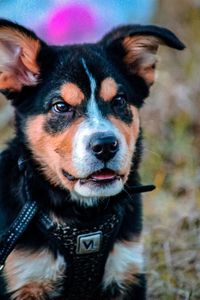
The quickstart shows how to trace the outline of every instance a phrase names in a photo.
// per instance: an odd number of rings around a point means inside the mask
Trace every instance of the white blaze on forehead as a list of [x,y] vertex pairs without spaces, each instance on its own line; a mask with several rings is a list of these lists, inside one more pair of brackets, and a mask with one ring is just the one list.
[[[125,159],[127,151],[127,146],[125,138],[121,133],[117,127],[109,120],[103,116],[98,106],[95,95],[96,90],[97,86],[95,79],[90,72],[88,68],[84,59],[82,59],[82,64],[90,83],[90,94],[87,105],[87,115],[85,119],[78,127],[75,135],[73,138],[73,146],[72,161],[77,174],[77,177],[82,178],[87,178],[91,174],[98,170],[102,169],[104,167],[104,163],[100,160],[98,160],[89,147],[92,136],[97,133],[104,133],[113,134],[119,142],[119,150],[113,159],[112,159],[107,163],[107,167],[117,171],[121,169],[124,164]],[[77,182],[74,189],[79,196],[96,198],[105,196],[105,197],[113,195],[120,192],[123,187],[122,181],[118,181],[114,184],[108,185],[104,188],[100,189],[100,187],[94,188],[93,186],[83,185]],[[75,192],[72,198],[75,198]]]
[[89,101],[88,100],[87,112],[89,119],[93,121],[94,123],[98,123],[102,118],[102,115],[99,109],[95,98],[96,82],[94,78],[90,72],[88,68],[84,59],[82,59],[82,63],[86,73],[89,79],[90,83],[90,87],[91,93]]

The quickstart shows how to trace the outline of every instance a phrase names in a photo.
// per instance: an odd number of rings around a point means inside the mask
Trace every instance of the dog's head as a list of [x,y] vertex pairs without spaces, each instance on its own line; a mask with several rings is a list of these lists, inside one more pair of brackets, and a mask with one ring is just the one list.
[[149,92],[149,88],[154,82],[156,55],[159,45],[163,44],[176,49],[181,50],[185,47],[174,34],[168,30],[157,26],[149,26],[133,25],[120,27],[112,31],[96,44],[90,44],[66,46],[48,46],[32,32],[20,26],[5,20],[0,20],[0,88],[11,98],[16,109],[17,121],[20,133],[24,138],[24,143],[28,146],[46,178],[53,184],[68,189],[74,199],[100,198],[115,195],[121,191],[129,175],[136,144],[140,133],[140,124],[138,111]]

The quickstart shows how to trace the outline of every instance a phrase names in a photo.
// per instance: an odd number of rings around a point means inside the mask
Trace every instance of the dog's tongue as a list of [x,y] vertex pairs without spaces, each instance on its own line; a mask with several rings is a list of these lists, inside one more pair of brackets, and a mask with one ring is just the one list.
[[91,174],[90,177],[97,180],[104,180],[113,179],[116,175],[116,173],[114,171],[106,169],[104,169],[99,171],[98,171]]

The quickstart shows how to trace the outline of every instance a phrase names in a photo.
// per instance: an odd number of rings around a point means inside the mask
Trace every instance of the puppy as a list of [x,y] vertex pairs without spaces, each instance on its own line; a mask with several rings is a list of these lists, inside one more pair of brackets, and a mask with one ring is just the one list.
[[138,171],[141,154],[141,134],[139,111],[149,93],[149,89],[154,81],[157,51],[160,43],[182,51],[184,45],[172,32],[162,27],[154,26],[131,25],[118,27],[109,33],[100,41],[94,44],[62,46],[49,46],[31,31],[21,26],[6,20],[0,20],[0,90],[11,100],[15,110],[16,135],[1,155],[0,166],[0,231],[1,235],[0,254],[1,267],[0,286],[0,300],[42,300],[47,299],[74,300],[114,299],[123,300],[146,299],[146,291],[143,264],[143,250],[141,238],[142,220],[141,186]]

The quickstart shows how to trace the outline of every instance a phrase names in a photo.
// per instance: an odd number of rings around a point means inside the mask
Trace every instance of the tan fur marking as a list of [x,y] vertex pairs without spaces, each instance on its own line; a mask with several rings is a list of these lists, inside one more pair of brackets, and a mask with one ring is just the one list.
[[144,78],[149,85],[150,85],[154,82],[155,72],[155,65],[157,60],[156,57],[156,53],[158,49],[159,44],[162,44],[162,41],[158,38],[151,36],[141,36],[137,35],[139,36],[130,37],[126,37],[123,42],[124,48],[125,48],[127,53],[124,59],[124,61],[129,67],[133,73],[137,73],[140,76]]
[[68,128],[63,132],[54,136],[44,131],[44,125],[46,120],[46,116],[40,115],[28,120],[26,134],[35,159],[40,163],[43,172],[51,183],[57,186],[62,186],[66,187],[70,190],[72,189],[75,183],[63,177],[61,170],[63,169],[71,174],[76,177],[76,171],[72,164],[72,148],[73,138],[76,132],[78,126],[83,120],[83,118],[80,118],[76,121]]
[[11,89],[16,91],[20,91],[22,87],[22,83],[16,80],[16,75],[11,73],[12,72],[2,72],[4,73],[0,73],[0,88],[3,89]]
[[146,82],[150,85],[152,85],[155,80],[155,68],[150,66],[151,67],[144,67],[139,70],[138,75],[144,78]]
[[80,105],[84,98],[84,95],[80,88],[76,85],[76,84],[68,82],[70,83],[66,83],[61,86],[61,96],[64,100],[64,101],[73,106],[78,105]]
[[127,164],[125,164],[126,168],[125,166],[121,171],[122,174],[125,174],[124,180],[125,182],[128,178],[128,175],[130,171],[131,167],[131,161],[134,150],[136,140],[137,140],[139,133],[140,122],[139,117],[139,112],[137,108],[133,106],[131,106],[131,110],[133,115],[133,121],[130,126],[124,123],[124,122],[119,119],[114,118],[116,117],[110,116],[109,115],[109,120],[114,124],[125,138],[128,146],[128,149],[126,159],[126,163],[129,162],[129,167],[127,168]]
[[48,294],[52,291],[53,291],[54,287],[52,284],[46,283],[31,283],[24,286],[13,294],[11,297],[14,300],[43,300],[47,299]]
[[104,101],[108,101],[112,100],[113,97],[116,96],[117,92],[118,89],[117,84],[113,78],[109,77],[106,77],[101,83],[100,92],[100,96]]
[[131,106],[131,110],[133,115],[133,121],[130,126],[124,123],[124,122],[119,119],[114,118],[116,117],[110,116],[109,118],[112,123],[116,126],[125,137],[128,145],[132,145],[133,139],[136,141],[138,137],[139,131],[140,122],[139,119],[139,113],[137,108],[133,106]]
[[109,118],[112,123],[116,126],[125,138],[130,148],[132,144],[132,143],[136,141],[138,137],[139,131],[139,123],[140,125],[139,118],[139,113],[137,108],[133,106],[131,106],[131,110],[133,115],[133,121],[130,126],[124,123],[124,122],[119,119],[114,118],[116,117],[110,116]]
[[131,266],[127,269],[126,273],[124,273],[122,277],[124,287],[125,286],[130,286],[128,285],[133,284],[138,285],[139,281],[138,280],[137,275],[140,274],[141,271],[139,267],[135,265],[129,265]]

